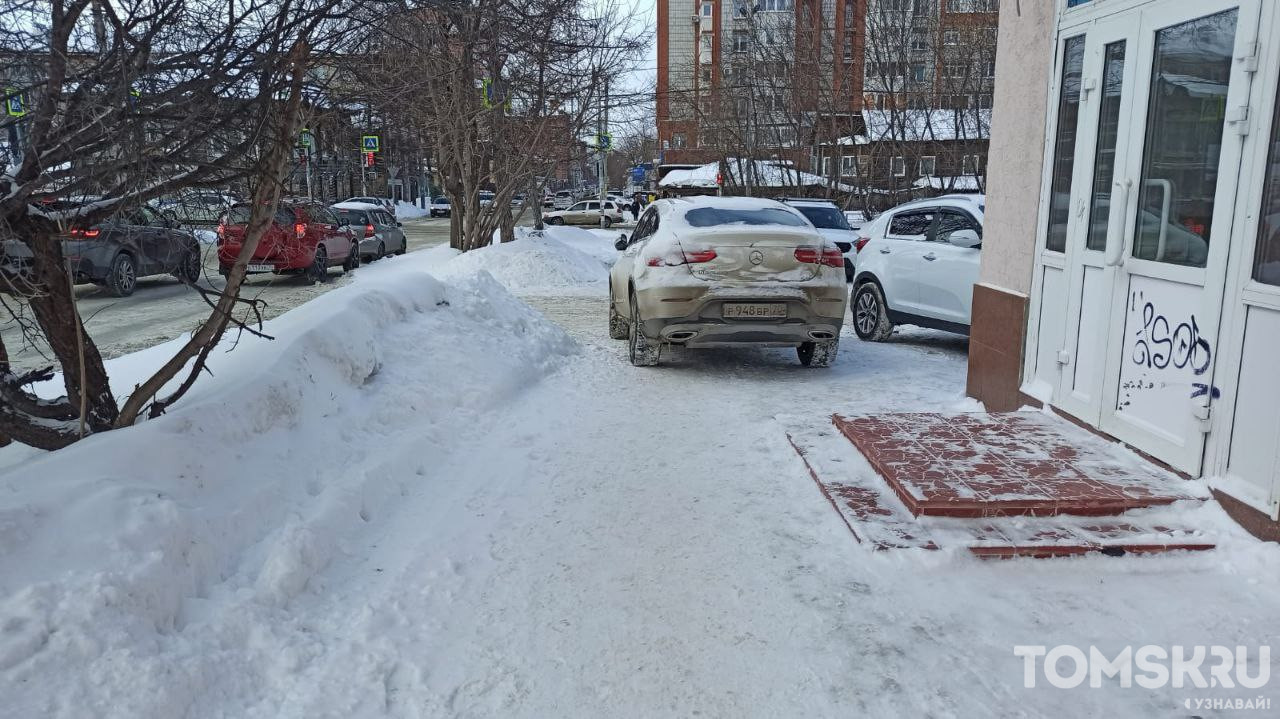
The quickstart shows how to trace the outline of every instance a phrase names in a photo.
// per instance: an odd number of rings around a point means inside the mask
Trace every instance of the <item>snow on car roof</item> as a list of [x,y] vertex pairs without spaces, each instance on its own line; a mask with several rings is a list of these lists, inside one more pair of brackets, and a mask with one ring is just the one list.
[[381,210],[386,209],[379,205],[367,202],[351,201],[343,201],[345,202],[335,203],[331,207],[336,209],[351,210]]

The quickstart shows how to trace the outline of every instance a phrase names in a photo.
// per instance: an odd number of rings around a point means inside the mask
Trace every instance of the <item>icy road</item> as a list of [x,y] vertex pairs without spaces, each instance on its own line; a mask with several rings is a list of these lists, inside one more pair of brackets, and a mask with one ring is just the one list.
[[[965,339],[910,329],[885,344],[862,343],[848,331],[833,369],[804,370],[789,350],[672,352],[657,369],[631,368],[622,343],[607,339],[602,267],[609,257],[608,239],[562,230],[563,243],[517,243],[459,259],[435,249],[359,272],[355,281],[273,321],[274,344],[251,340],[220,359],[213,378],[170,414],[114,436],[96,437],[53,455],[0,451],[0,573],[0,715],[76,717],[1158,717],[1178,715],[1198,690],[1025,687],[1014,645],[1098,644],[1111,654],[1128,644],[1274,644],[1280,599],[1275,547],[1244,541],[1204,553],[1141,558],[987,562],[947,552],[875,552],[857,543],[807,473],[775,418],[778,414],[978,409],[964,397]],[[164,348],[114,361],[122,387]]]

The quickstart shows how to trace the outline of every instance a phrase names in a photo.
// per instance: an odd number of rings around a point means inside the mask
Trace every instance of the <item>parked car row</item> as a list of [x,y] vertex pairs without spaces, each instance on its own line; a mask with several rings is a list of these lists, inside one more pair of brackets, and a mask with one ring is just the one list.
[[730,345],[793,346],[805,366],[828,366],[836,356],[845,309],[851,306],[855,333],[863,340],[884,341],[900,323],[969,334],[973,286],[977,281],[985,208],[983,195],[948,195],[899,205],[867,223],[861,214],[848,215],[827,200],[694,197],[660,200],[648,206],[631,235],[621,234],[615,246],[622,253],[611,270],[609,288],[609,336],[628,340],[630,362],[641,367],[658,364],[662,346],[707,347]]
[[[324,281],[332,267],[340,267],[344,273],[359,267],[364,256],[374,261],[390,254],[403,255],[407,250],[407,243],[401,227],[381,204],[347,201],[330,207],[304,199],[281,201],[266,232],[260,240],[247,266],[248,273],[303,274],[313,281]],[[253,205],[241,202],[227,212],[218,227],[217,250],[220,274],[227,277],[242,248]]]

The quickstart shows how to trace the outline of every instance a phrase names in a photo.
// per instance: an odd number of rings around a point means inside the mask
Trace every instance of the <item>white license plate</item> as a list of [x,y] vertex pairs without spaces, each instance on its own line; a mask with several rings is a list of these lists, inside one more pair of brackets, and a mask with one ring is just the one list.
[[247,272],[272,272],[275,270],[275,266],[270,264],[251,264],[247,265]]
[[783,303],[724,303],[722,313],[723,317],[729,319],[771,319],[787,317],[787,305]]

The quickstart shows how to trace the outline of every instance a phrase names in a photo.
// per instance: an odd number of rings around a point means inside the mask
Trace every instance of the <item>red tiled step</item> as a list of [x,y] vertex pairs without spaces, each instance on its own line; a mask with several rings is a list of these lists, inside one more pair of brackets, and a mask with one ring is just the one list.
[[912,513],[851,444],[832,425],[817,419],[780,417],[789,439],[818,488],[858,542],[877,550],[964,548],[977,557],[994,559],[1071,557],[1088,553],[1141,554],[1179,550],[1204,550],[1214,548],[1214,537],[1184,526],[1212,508],[1199,501],[1173,511],[1158,507],[1132,511],[1123,517],[1104,519],[1070,516],[1041,517],[1005,516],[974,518],[919,516]]
[[951,414],[915,413],[850,417],[832,416],[835,427],[857,447],[913,515],[959,517],[1048,516],[1060,515],[1103,516],[1200,497],[1179,486],[1180,481],[1141,463],[1117,460],[1110,443],[1067,423],[1036,412]]

